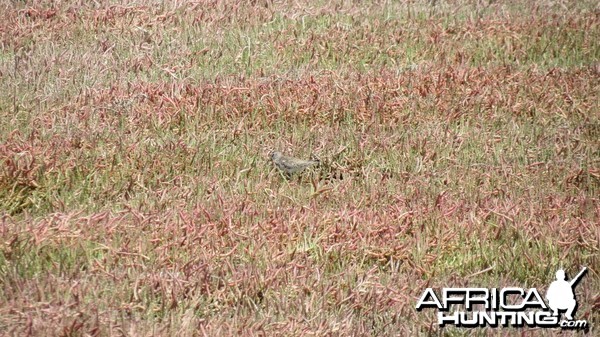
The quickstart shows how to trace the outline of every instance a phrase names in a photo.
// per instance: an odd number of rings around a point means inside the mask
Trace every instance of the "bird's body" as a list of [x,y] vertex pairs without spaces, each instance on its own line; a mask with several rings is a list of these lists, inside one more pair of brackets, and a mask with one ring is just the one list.
[[273,150],[270,154],[270,158],[274,165],[288,176],[300,172],[309,167],[321,164],[319,160],[304,160],[292,157],[285,156],[281,153]]

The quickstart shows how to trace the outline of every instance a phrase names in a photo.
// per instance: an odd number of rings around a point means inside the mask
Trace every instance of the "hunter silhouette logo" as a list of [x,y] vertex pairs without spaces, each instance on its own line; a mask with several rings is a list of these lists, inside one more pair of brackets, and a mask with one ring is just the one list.
[[[495,288],[442,288],[439,296],[432,288],[427,288],[423,293],[417,303],[416,310],[421,311],[427,308],[438,308],[437,317],[439,326],[453,325],[460,327],[533,327],[573,329],[589,329],[587,320],[573,320],[574,313],[577,309],[577,302],[574,290],[588,269],[584,268],[572,279],[567,282],[565,272],[562,268],[555,273],[556,278],[547,289],[545,302],[536,288],[525,289],[517,287]],[[559,314],[564,311],[566,320],[561,320]]]
[[569,282],[565,280],[565,274],[564,270],[560,269],[556,272],[556,281],[552,282],[546,293],[546,297],[548,301],[548,305],[552,310],[554,316],[558,316],[560,310],[566,310],[566,318],[569,320],[573,320],[573,314],[576,309],[577,305],[574,292],[574,288],[588,269],[584,267],[576,277],[575,277]]

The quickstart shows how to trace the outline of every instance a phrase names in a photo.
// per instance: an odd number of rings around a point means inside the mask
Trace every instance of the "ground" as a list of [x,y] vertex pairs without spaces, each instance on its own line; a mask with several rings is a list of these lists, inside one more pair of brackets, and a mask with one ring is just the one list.
[[[415,311],[416,302],[427,287],[538,288],[543,295],[560,267],[572,278],[585,266],[588,272],[574,290],[580,303],[575,318],[588,321],[593,335],[600,323],[600,8],[596,1],[249,1],[95,1],[0,1],[0,334],[16,336],[369,335],[422,336],[561,335],[560,329],[462,329],[437,326],[436,310]],[[322,166],[288,180],[267,161],[272,149],[301,158],[320,157]]]

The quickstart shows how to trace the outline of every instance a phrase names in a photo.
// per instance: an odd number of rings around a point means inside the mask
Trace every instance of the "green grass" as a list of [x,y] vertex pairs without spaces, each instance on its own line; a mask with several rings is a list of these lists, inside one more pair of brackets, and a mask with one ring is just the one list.
[[[576,290],[580,304],[576,317],[590,321],[592,335],[600,321],[594,302],[599,293],[600,153],[600,48],[596,3],[589,1],[564,4],[516,2],[416,4],[412,3],[242,3],[216,1],[214,7],[170,2],[115,4],[0,2],[0,136],[0,326],[7,335],[382,335],[486,336],[515,334],[514,328],[494,330],[438,328],[434,312],[413,309],[425,287],[537,287],[542,293],[560,267],[571,277],[584,265],[590,270]],[[287,180],[266,161],[270,148],[305,159],[316,153],[323,162],[321,169]],[[559,330],[524,330],[517,333],[555,335]]]

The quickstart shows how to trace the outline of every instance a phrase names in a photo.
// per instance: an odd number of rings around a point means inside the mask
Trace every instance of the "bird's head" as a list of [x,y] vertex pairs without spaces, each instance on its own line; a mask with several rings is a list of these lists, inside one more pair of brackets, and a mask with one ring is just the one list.
[[269,154],[269,158],[273,161],[275,161],[281,158],[282,154],[280,152],[272,150]]

